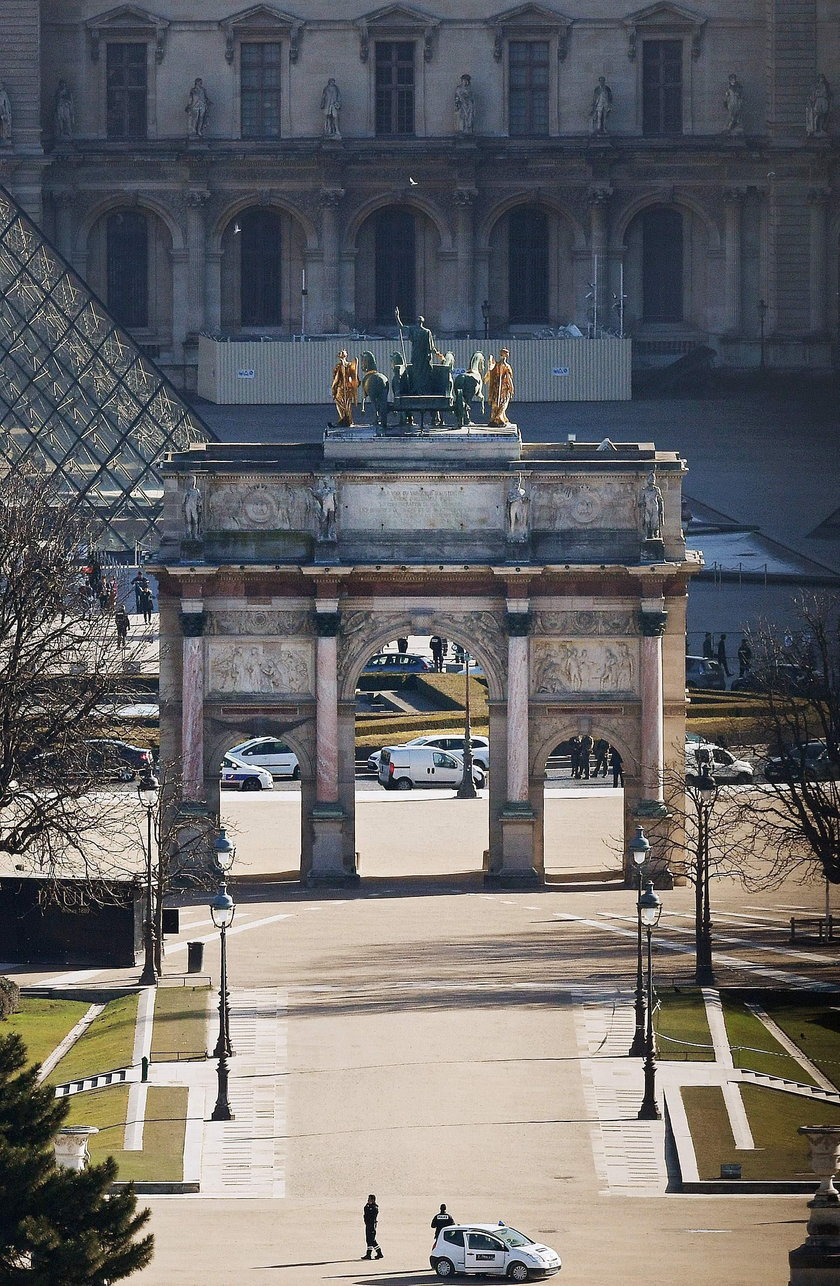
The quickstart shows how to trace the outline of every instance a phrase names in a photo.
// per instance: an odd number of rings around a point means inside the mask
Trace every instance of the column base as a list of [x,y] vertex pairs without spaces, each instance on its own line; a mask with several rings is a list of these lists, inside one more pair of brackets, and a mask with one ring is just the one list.
[[660,538],[647,538],[642,541],[641,546],[641,556],[640,560],[642,564],[661,562],[665,560],[665,552],[663,540]]
[[348,870],[344,862],[343,837],[345,813],[338,803],[316,803],[310,814],[312,837],[311,868],[304,882],[308,885],[325,884],[344,884],[358,882],[359,876],[355,870]]
[[789,1252],[789,1286],[836,1286],[840,1279],[840,1249],[825,1250],[806,1244]]
[[501,865],[485,873],[485,885],[512,885],[532,887],[541,886],[543,881],[534,864],[534,834],[537,818],[530,804],[523,801],[508,801],[501,810],[499,816],[501,831]]
[[643,799],[638,801],[633,811],[633,815],[639,817],[664,819],[669,816],[666,805],[660,800],[649,800]]

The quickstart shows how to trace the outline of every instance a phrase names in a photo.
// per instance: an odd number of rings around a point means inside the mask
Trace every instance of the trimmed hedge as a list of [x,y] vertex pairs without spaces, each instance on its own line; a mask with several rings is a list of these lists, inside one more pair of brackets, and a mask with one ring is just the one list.
[[18,1012],[20,1005],[20,991],[18,985],[7,977],[0,977],[0,1021],[5,1020],[9,1015]]

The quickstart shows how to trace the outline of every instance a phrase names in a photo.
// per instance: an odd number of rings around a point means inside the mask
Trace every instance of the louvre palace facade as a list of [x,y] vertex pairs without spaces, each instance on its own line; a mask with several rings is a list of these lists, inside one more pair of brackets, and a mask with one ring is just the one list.
[[102,9],[99,0],[0,0],[0,183],[6,185],[147,352],[178,380],[193,384],[199,332],[281,336],[388,330],[396,303],[406,318],[422,313],[438,334],[528,334],[565,324],[616,328],[621,318],[641,350],[679,353],[694,343],[709,343],[732,366],[826,367],[838,337],[838,200],[836,186],[840,109],[832,110],[832,87],[840,90],[840,24],[836,0],[704,0],[698,4],[572,0],[498,8],[488,0],[434,0],[369,7],[369,0],[299,0],[288,10],[269,3],[238,8],[226,0],[163,0],[153,9],[132,3]]

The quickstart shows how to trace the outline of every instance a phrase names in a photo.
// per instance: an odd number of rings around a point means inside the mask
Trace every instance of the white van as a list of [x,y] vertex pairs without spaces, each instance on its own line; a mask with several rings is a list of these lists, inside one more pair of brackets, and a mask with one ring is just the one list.
[[702,741],[686,742],[685,753],[685,780],[688,785],[695,785],[699,781],[702,763],[706,762],[717,783],[722,784],[751,784],[754,779],[754,769],[749,761],[737,758],[729,751],[710,742]]
[[[447,785],[458,786],[463,778],[463,760],[461,755],[432,746],[403,745],[382,748],[379,758],[378,781],[387,789],[408,790],[414,787]],[[473,779],[477,788],[482,788],[485,783],[485,775],[482,769],[474,764]]]

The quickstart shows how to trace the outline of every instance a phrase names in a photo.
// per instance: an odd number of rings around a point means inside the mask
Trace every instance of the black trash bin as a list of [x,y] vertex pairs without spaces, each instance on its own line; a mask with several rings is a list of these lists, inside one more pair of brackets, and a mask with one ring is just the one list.
[[200,941],[192,941],[188,943],[188,973],[201,973],[203,966],[204,943]]

